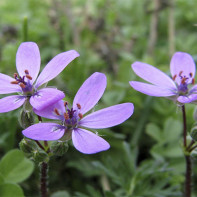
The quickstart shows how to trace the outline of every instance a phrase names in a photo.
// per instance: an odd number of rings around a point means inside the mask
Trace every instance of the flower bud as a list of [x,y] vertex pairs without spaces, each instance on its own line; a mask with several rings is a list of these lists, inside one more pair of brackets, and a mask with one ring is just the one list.
[[40,162],[46,162],[46,164],[49,160],[49,157],[47,153],[44,151],[40,149],[38,149],[34,151],[33,154],[33,159],[36,160],[34,161],[39,163]]
[[34,141],[29,139],[23,138],[19,144],[20,149],[25,153],[31,153],[36,150],[37,150],[37,145]]
[[57,141],[53,142],[50,148],[51,148],[51,152],[53,152],[53,154],[57,156],[61,156],[65,154],[68,150],[69,147],[67,142],[64,142]]
[[21,126],[21,127],[25,129],[26,128],[30,126],[34,123],[34,116],[32,111],[30,112],[26,112],[22,109],[20,112],[19,119],[18,119]]

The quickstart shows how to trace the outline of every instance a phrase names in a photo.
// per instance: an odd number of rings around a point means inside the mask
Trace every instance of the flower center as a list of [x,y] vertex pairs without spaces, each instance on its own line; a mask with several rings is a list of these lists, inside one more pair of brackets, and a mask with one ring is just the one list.
[[[187,76],[183,75],[183,71],[179,71],[181,72],[178,74],[178,76],[180,79],[180,84],[178,84],[178,91],[179,95],[186,95],[188,92],[188,86],[191,82],[193,86],[195,82],[195,79],[193,77],[193,73],[189,73],[189,76]],[[175,80],[177,77],[177,75],[175,74],[172,79],[175,81]]]
[[[66,112],[64,112],[63,117],[64,117],[64,121],[63,124],[68,128],[66,129],[75,128],[77,125],[79,120],[83,118],[83,116],[81,112],[80,114],[81,106],[80,104],[77,104],[77,108],[75,111],[73,108],[69,108],[68,103],[69,102],[64,102],[64,105],[66,109]],[[54,111],[56,115],[60,116],[60,113],[56,107],[54,110]]]
[[12,81],[11,84],[18,84],[22,89],[23,93],[27,95],[32,94],[33,90],[33,87],[31,83],[29,82],[33,79],[32,78],[30,75],[28,70],[26,70],[24,71],[26,75],[22,76],[22,77],[20,76],[16,73],[14,73],[14,75],[15,81]]

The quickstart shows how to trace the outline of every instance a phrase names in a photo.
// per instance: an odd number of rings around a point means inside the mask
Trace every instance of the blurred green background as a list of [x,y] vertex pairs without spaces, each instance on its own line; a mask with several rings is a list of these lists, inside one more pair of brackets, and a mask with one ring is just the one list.
[[[53,157],[49,164],[49,180],[50,195],[54,197],[165,197],[182,196],[184,177],[184,158],[181,150],[182,136],[182,121],[181,111],[173,102],[163,98],[152,98],[135,91],[129,85],[130,80],[140,80],[133,72],[130,65],[135,61],[142,61],[155,66],[169,74],[169,65],[172,54],[176,51],[183,51],[189,53],[197,60],[197,16],[196,12],[197,0],[72,0],[0,0],[0,72],[11,76],[16,72],[15,63],[15,57],[18,46],[24,41],[32,41],[37,43],[40,49],[43,68],[51,58],[61,52],[74,49],[80,53],[80,57],[73,61],[59,76],[49,83],[49,86],[56,86],[66,93],[67,100],[71,101],[84,80],[96,71],[105,73],[108,79],[106,91],[96,107],[97,109],[124,102],[134,102],[135,110],[133,116],[121,125],[108,129],[103,129],[97,132],[111,144],[111,150],[93,155],[84,155],[79,152],[70,144],[68,152],[62,157]],[[0,115],[0,158],[10,150],[18,148],[18,144],[23,137],[21,133],[22,129],[18,122],[19,110]],[[39,169],[35,166],[34,173],[25,181],[19,184],[23,189],[25,196],[38,196],[39,188]],[[194,124],[193,113],[195,105],[186,105],[188,132]],[[194,153],[193,158],[193,182],[192,186],[193,196],[197,196],[197,165]]]

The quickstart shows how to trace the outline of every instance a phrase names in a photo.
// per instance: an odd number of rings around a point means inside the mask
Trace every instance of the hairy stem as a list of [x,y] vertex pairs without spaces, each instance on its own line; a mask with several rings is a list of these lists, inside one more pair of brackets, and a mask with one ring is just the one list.
[[40,185],[41,197],[48,197],[47,184],[47,179],[48,165],[46,162],[42,162],[41,167],[41,172]]
[[189,153],[186,152],[187,148],[187,134],[186,117],[185,107],[183,104],[182,108],[183,122],[183,142],[185,153],[184,151],[186,164],[185,182],[185,186],[184,197],[191,197],[191,159]]

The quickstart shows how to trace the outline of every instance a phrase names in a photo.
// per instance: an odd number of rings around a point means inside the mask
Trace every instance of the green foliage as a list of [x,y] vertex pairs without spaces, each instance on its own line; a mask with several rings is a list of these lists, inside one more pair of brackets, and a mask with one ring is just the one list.
[[[66,93],[66,99],[71,103],[77,91],[85,79],[93,72],[104,72],[107,76],[108,84],[104,95],[95,110],[124,102],[134,102],[135,110],[133,116],[124,123],[116,127],[99,131],[97,132],[110,143],[111,147],[109,151],[93,155],[84,155],[76,151],[70,143],[68,152],[65,154],[57,149],[53,151],[64,156],[51,158],[49,172],[50,179],[49,183],[51,196],[98,197],[177,197],[181,195],[183,184],[184,161],[182,153],[182,136],[181,113],[172,101],[161,98],[152,98],[135,91],[129,85],[129,81],[140,80],[131,69],[131,64],[135,61],[142,61],[155,66],[168,73],[170,61],[169,48],[169,10],[168,1],[163,1],[163,7],[159,11],[159,21],[157,31],[157,40],[153,55],[148,55],[148,46],[150,39],[151,20],[154,7],[153,1],[140,0],[97,0],[93,1],[75,0],[45,0],[41,1],[37,0],[1,0],[0,5],[0,72],[11,76],[16,72],[15,63],[16,50],[22,41],[35,41],[40,48],[42,61],[41,70],[53,56],[61,52],[72,49],[79,51],[80,57],[75,60],[55,79],[47,85],[57,87]],[[0,115],[0,156],[4,158],[0,162],[0,196],[9,197],[10,193],[23,196],[22,191],[16,183],[20,183],[30,176],[33,168],[32,163],[24,158],[21,152],[14,150],[6,155],[8,151],[17,147],[22,138],[21,129],[18,123],[18,110]],[[197,61],[196,28],[197,16],[195,10],[197,6],[197,0],[176,0],[174,5],[175,27],[175,51],[188,51]],[[37,186],[39,177],[35,172],[31,179],[21,185],[26,195],[38,196]],[[193,127],[193,105],[186,106],[188,131]],[[197,179],[196,161],[194,158],[193,163],[194,169],[193,178],[195,183]],[[194,183],[192,195],[197,196],[197,188]],[[35,156],[42,160],[46,155],[40,155],[35,152]],[[29,147],[24,147],[27,152]],[[68,151],[65,146],[64,152]]]
[[0,174],[2,175],[5,182],[15,183],[19,183],[23,181],[28,178],[31,174],[33,170],[33,162],[26,158],[24,156],[22,152],[16,149],[10,151],[1,159],[0,164]]

